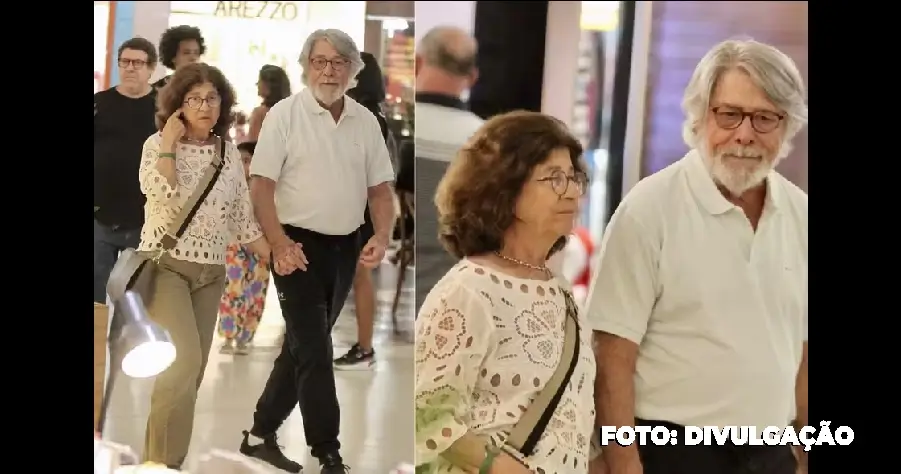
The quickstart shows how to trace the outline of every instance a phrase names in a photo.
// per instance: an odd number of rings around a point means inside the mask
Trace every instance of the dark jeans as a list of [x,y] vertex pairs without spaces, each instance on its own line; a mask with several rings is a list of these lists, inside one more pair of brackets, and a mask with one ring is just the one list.
[[636,426],[664,426],[679,433],[679,443],[672,445],[668,444],[659,446],[652,443],[638,447],[644,474],[796,474],[796,462],[790,446],[757,446],[728,444],[723,446],[714,445],[708,446],[701,445],[687,446],[682,443],[684,430],[683,426],[668,422],[637,419]]
[[281,352],[277,358],[263,392],[257,403],[252,434],[262,437],[276,432],[298,403],[302,416],[306,440],[316,458],[341,448],[338,440],[340,416],[334,377],[331,331],[350,291],[360,253],[359,230],[345,236],[330,236],[291,226],[284,226],[286,233],[293,241],[301,243],[308,262],[306,271],[297,270],[285,276],[272,273],[286,327],[286,334]]
[[141,229],[124,229],[117,226],[107,226],[94,220],[94,242],[93,246],[94,258],[94,303],[106,304],[106,286],[111,272],[118,258],[119,254],[127,248],[135,248],[139,245]]

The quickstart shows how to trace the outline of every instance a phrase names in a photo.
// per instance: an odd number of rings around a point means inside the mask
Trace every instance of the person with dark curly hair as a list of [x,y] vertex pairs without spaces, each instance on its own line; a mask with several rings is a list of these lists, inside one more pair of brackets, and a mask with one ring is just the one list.
[[[562,249],[576,222],[580,200],[588,187],[585,166],[581,159],[582,147],[559,120],[535,112],[516,112],[495,116],[484,124],[451,163],[436,194],[440,241],[455,258],[462,259],[427,293],[416,322],[415,376],[416,446],[417,473],[485,472],[511,474],[542,472],[589,473],[589,461],[597,455],[590,442],[594,431],[594,393],[595,363],[592,353],[590,332],[581,322],[566,283],[547,269],[547,257]],[[505,444],[506,437],[535,397],[541,392],[560,364],[571,364],[562,355],[567,317],[576,317],[578,356],[569,381],[535,449],[528,456]]]
[[[155,379],[146,431],[144,455],[146,460],[177,468],[183,463],[190,444],[198,388],[201,383],[215,332],[220,298],[224,289],[227,245],[235,240],[266,261],[270,253],[270,248],[255,218],[241,154],[233,143],[225,141],[236,94],[220,70],[207,64],[198,63],[180,67],[159,94],[157,117],[159,131],[145,140],[139,174],[140,187],[146,197],[145,220],[138,249],[160,257],[153,284],[155,290],[146,303],[149,315],[169,332],[178,354],[177,361]],[[173,247],[164,246],[164,238],[174,217],[187,203],[206,175],[221,160],[221,170],[213,176],[213,184],[184,233]]]
[[[185,25],[168,28],[161,36],[159,48],[161,63],[167,68],[175,71],[184,66],[198,62],[206,50],[204,39],[199,28]],[[172,76],[168,75],[153,84],[156,89],[160,89],[168,83]]]
[[257,85],[259,97],[262,99],[262,103],[251,112],[249,123],[248,141],[257,141],[261,129],[263,120],[268,112],[275,104],[291,95],[291,86],[290,81],[285,70],[278,66],[266,64],[260,69]]

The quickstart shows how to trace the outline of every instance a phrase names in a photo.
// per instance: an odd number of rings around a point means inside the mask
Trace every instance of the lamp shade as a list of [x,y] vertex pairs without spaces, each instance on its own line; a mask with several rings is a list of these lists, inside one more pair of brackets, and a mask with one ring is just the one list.
[[168,332],[150,319],[140,295],[132,291],[127,291],[120,301],[116,302],[116,310],[122,319],[121,329],[110,343],[110,352],[119,355],[121,359],[121,369],[126,375],[137,378],[143,378],[152,377],[162,372],[172,364],[176,357],[176,350]]

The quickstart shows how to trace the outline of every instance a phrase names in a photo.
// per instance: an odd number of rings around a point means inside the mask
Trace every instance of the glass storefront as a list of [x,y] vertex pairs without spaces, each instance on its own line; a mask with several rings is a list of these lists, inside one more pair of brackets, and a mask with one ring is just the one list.
[[572,129],[586,147],[585,157],[591,176],[591,183],[584,203],[581,224],[588,229],[594,241],[600,242],[604,228],[609,217],[610,200],[618,197],[610,195],[608,183],[608,167],[611,155],[611,123],[617,51],[617,44],[621,33],[619,24],[621,1],[582,1],[579,67],[576,76],[576,87]]
[[396,137],[412,137],[413,133],[415,83],[414,22],[408,19],[400,18],[378,18],[370,16],[367,20],[377,20],[381,26],[381,33],[380,50],[374,53],[382,66],[386,88],[386,109],[385,113],[391,129]]
[[292,92],[302,90],[301,70],[298,60],[305,39],[314,30],[320,28],[336,28],[345,31],[360,45],[363,41],[365,14],[365,2],[337,2],[321,1],[299,2],[231,2],[172,1],[169,26],[186,25],[197,26],[203,33],[207,50],[202,60],[221,69],[236,90],[238,102],[235,110],[248,114],[260,103],[256,85],[260,68],[266,64],[277,65],[285,69],[292,83]]
[[110,13],[110,1],[94,1],[94,49],[93,53],[94,59],[94,94],[107,88],[107,59],[109,35]]

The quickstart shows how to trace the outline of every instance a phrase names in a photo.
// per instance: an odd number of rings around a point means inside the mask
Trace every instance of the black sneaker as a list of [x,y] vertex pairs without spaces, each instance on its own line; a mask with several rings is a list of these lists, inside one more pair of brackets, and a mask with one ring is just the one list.
[[302,470],[302,466],[296,462],[285,457],[281,450],[282,447],[277,444],[277,440],[274,434],[263,439],[263,443],[251,446],[248,441],[250,433],[247,431],[243,431],[243,440],[240,447],[241,454],[261,460],[279,469],[292,473],[300,473]]
[[374,348],[365,353],[358,343],[352,346],[347,353],[339,358],[334,360],[334,367],[338,370],[370,370],[374,367],[375,361],[375,353]]
[[319,458],[321,469],[321,474],[346,474],[350,472],[349,466],[343,464],[343,459],[337,451],[332,453],[327,453]]

